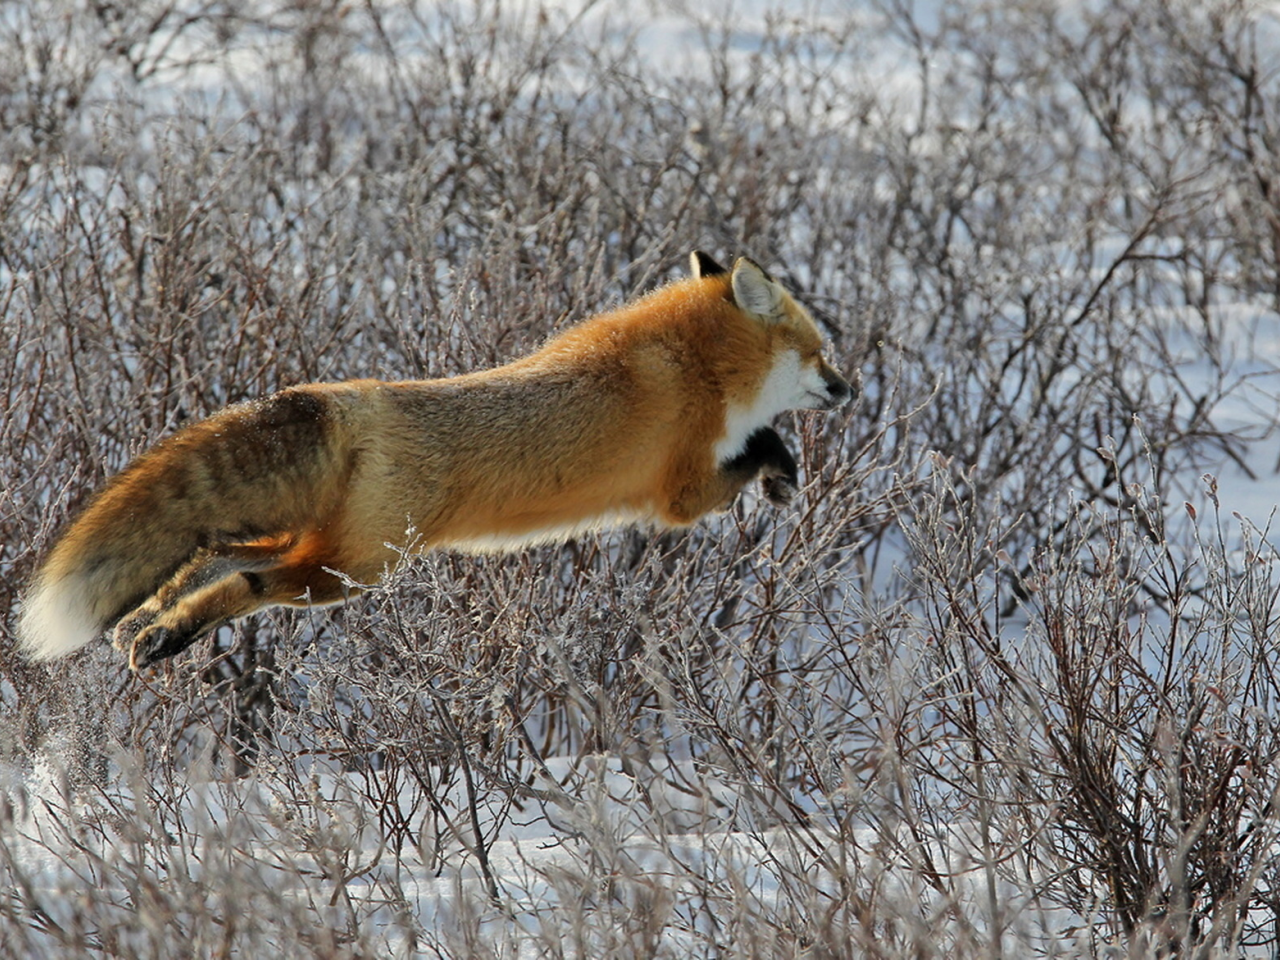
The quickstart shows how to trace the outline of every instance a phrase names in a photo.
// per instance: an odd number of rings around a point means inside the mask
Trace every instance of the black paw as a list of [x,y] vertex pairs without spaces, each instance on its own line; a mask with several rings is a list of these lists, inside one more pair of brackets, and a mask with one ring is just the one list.
[[762,489],[767,500],[776,507],[782,507],[789,506],[793,501],[798,491],[796,476],[772,475],[767,475],[762,478]]
[[151,608],[144,605],[135,609],[116,623],[112,633],[112,644],[115,649],[123,651],[131,649],[135,638],[156,619],[160,612],[159,608]]
[[769,427],[762,427],[749,436],[742,452],[723,465],[725,470],[749,476],[762,472],[768,475],[782,475],[790,477],[794,482],[798,471],[796,461],[777,432]]
[[131,670],[137,671],[183,651],[198,639],[198,635],[174,630],[156,624],[143,630],[134,638],[130,648],[129,665]]
[[760,475],[764,495],[771,504],[781,507],[789,505],[795,497],[798,490],[798,466],[795,459],[775,430],[765,427],[755,432],[749,439],[742,457],[744,465]]

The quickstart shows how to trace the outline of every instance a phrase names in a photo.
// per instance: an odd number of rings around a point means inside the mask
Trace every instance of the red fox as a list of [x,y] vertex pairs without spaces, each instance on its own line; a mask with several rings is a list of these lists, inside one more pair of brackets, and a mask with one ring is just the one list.
[[530,355],[501,367],[446,379],[400,382],[365,380],[291,387],[259,401],[232,406],[165,439],[111,480],[57,541],[28,587],[19,620],[20,645],[35,660],[70,654],[114,624],[114,642],[135,670],[180,652],[214,628],[270,605],[336,604],[379,577],[411,534],[414,551],[436,547],[495,552],[637,521],[678,528],[729,504],[758,475],[768,500],[785,505],[797,490],[797,462],[769,423],[785,409],[830,410],[851,399],[851,385],[821,357],[821,335],[808,313],[755,262],[741,257],[730,272],[700,251],[693,252],[693,276],[573,327]]

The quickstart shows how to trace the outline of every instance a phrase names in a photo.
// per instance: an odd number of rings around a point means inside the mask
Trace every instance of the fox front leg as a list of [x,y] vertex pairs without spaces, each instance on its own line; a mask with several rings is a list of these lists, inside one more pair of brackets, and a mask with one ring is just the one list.
[[763,427],[750,435],[742,452],[724,464],[722,470],[744,478],[744,482],[759,474],[766,499],[776,506],[786,506],[791,502],[798,490],[798,469],[796,461],[777,432],[770,427]]

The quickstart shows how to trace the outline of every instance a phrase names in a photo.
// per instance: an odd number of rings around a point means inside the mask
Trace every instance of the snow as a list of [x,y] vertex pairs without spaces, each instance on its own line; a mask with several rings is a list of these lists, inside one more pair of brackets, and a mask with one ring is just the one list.
[[[837,898],[845,865],[830,857],[836,838],[815,832],[806,837],[769,825],[725,830],[720,817],[746,805],[750,785],[703,781],[702,797],[672,792],[666,779],[643,783],[625,772],[617,757],[550,758],[533,788],[546,792],[544,805],[497,820],[481,800],[484,868],[475,852],[475,835],[462,830],[444,859],[428,845],[389,850],[368,803],[368,784],[357,790],[346,776],[312,772],[307,820],[298,819],[301,808],[264,781],[177,781],[181,791],[171,811],[138,809],[128,789],[90,801],[75,795],[53,764],[10,782],[8,797],[24,809],[11,821],[6,865],[52,924],[75,926],[81,884],[105,879],[119,888],[94,891],[128,911],[137,909],[137,892],[118,880],[127,868],[154,872],[154,882],[209,892],[208,908],[216,909],[218,886],[253,881],[285,903],[343,902],[381,956],[410,956],[424,937],[473,922],[482,937],[517,947],[521,956],[542,956],[547,924],[555,914],[608,913],[612,901],[652,898],[655,911],[668,911],[661,936],[664,951],[716,941],[715,896],[753,905],[764,914],[785,909],[798,880],[821,897]],[[955,897],[980,919],[987,881],[979,854],[984,844],[975,825],[955,824],[934,853],[956,869]],[[860,870],[881,874],[882,895],[910,902],[920,894],[892,866],[896,857],[870,829],[855,828],[841,840],[865,851]],[[1024,920],[1068,941],[1080,918],[1060,912]],[[1000,909],[1012,930],[1017,909],[1030,909],[1025,893],[1003,888]],[[465,811],[467,800],[457,787],[439,800],[447,807]],[[688,767],[677,775],[687,784],[700,783],[697,772]],[[616,885],[611,891],[599,887],[600,868]],[[488,899],[488,872],[502,901]],[[903,850],[919,842],[903,832]]]

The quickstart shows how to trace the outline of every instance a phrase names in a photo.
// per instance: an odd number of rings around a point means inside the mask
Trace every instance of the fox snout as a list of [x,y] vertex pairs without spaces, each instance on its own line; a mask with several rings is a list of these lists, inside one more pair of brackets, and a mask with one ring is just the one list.
[[851,384],[840,373],[830,366],[823,363],[820,373],[826,392],[823,405],[820,409],[827,410],[833,410],[845,404],[851,400],[854,394],[854,390]]

